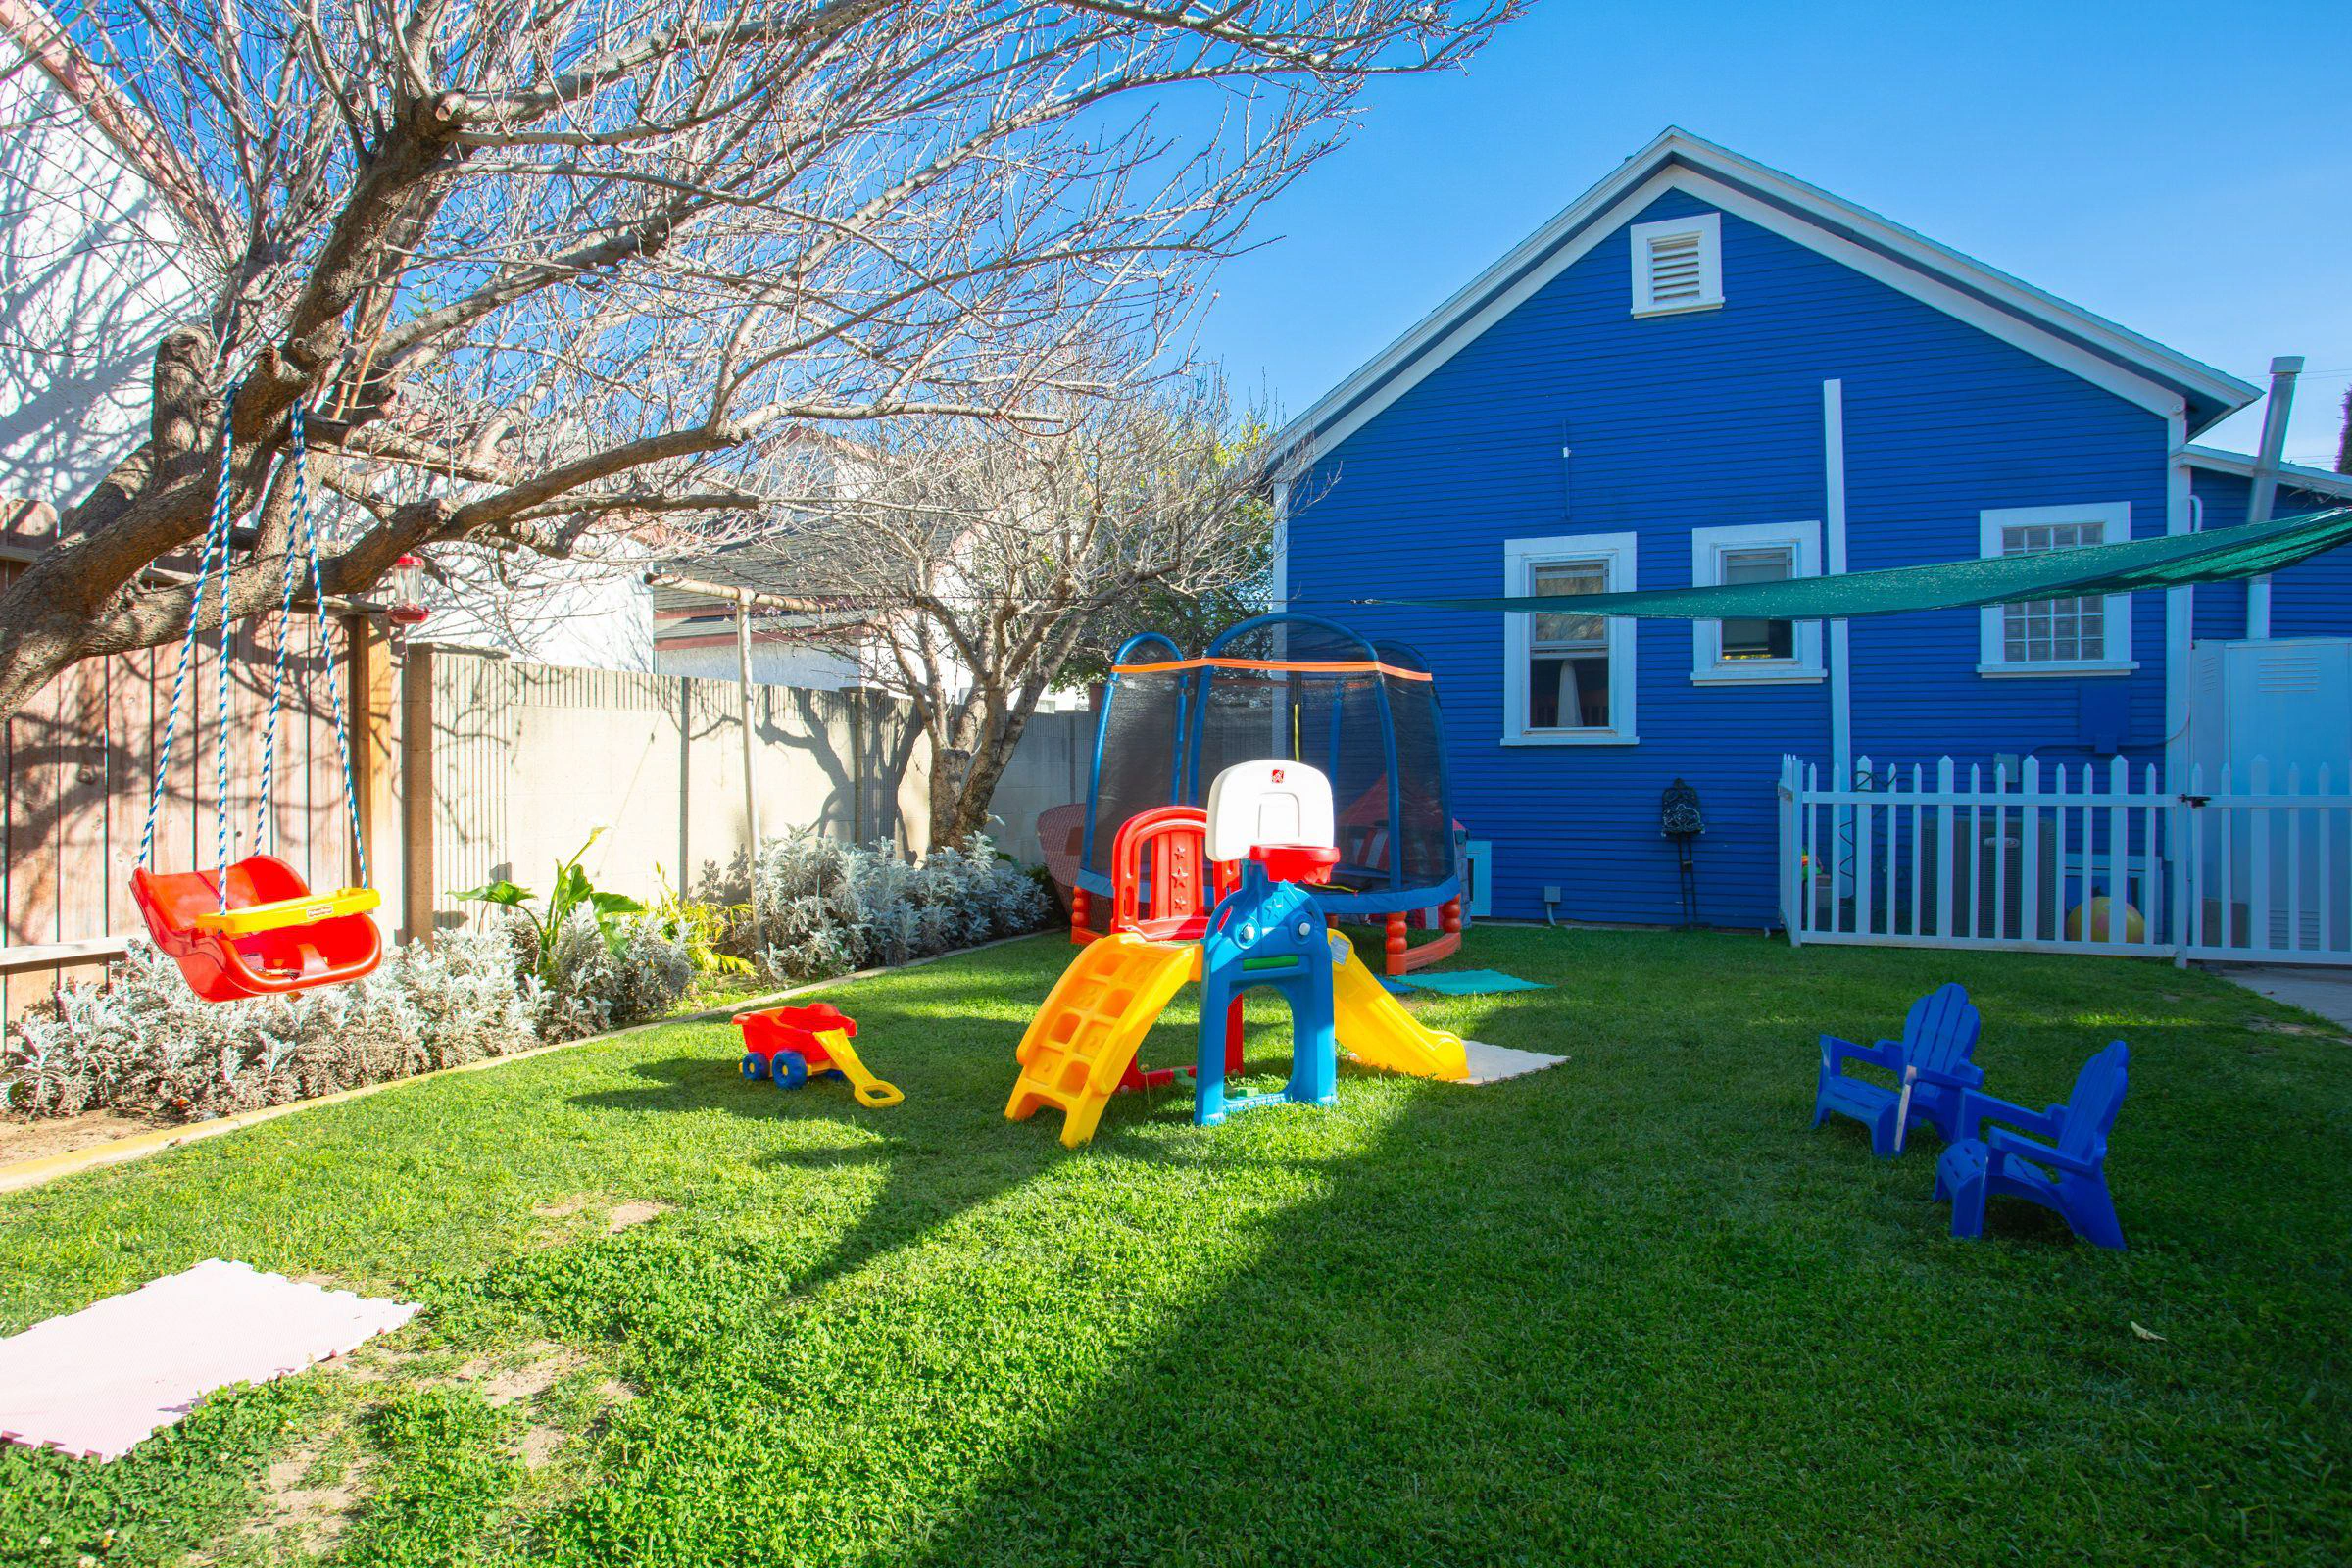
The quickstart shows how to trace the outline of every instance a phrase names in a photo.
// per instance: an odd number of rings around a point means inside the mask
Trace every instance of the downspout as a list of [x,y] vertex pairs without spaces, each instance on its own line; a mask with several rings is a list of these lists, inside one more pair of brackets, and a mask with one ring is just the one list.
[[[1848,570],[1846,479],[1842,380],[1833,378],[1822,382],[1825,469],[1824,575],[1842,575]],[[1834,788],[1849,789],[1854,756],[1851,715],[1851,663],[1848,620],[1840,616],[1828,622],[1828,669]],[[1831,848],[1838,877],[1838,894],[1846,893],[1843,879],[1851,868],[1837,849],[1850,838],[1851,808],[1834,808]]]
[[[2193,637],[2194,588],[2184,586],[2167,590],[2165,597],[2165,789],[2177,793],[2186,788],[2189,751],[2190,661]],[[2194,531],[2195,514],[2191,472],[2186,456],[2186,412],[2183,404],[2169,414],[2166,525],[2167,536],[2181,536]],[[2166,855],[2173,870],[2164,897],[2176,949],[2175,965],[2186,966],[2179,948],[2185,943],[2190,914],[2182,906],[2192,879],[2188,873],[2186,812],[2166,811]],[[2249,582],[2249,614],[2254,586]]]
[[[2306,361],[2300,356],[2278,356],[2272,361],[2270,393],[2266,405],[2258,459],[2253,472],[2245,521],[2251,525],[2271,520],[2296,382]],[[2247,584],[2245,637],[2252,639],[2271,637],[2272,578],[2267,574],[2251,578]]]

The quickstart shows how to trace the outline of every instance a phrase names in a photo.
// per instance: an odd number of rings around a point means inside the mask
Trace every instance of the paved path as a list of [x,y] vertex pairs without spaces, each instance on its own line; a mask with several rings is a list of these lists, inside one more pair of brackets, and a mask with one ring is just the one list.
[[2352,1032],[2352,970],[2320,967],[2245,965],[2208,965],[2209,971],[2269,997],[2321,1015]]

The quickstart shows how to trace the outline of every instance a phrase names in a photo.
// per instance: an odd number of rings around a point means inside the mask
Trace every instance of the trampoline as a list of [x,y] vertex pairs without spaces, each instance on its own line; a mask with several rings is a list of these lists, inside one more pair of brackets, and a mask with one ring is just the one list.
[[[1275,613],[1245,620],[1220,634],[1196,658],[1156,632],[1131,638],[1115,657],[1099,718],[1073,903],[1073,939],[1087,941],[1091,905],[1106,908],[1113,890],[1111,849],[1119,825],[1141,811],[1170,805],[1200,806],[1216,774],[1235,763],[1265,759],[1298,760],[1324,771],[1333,785],[1342,860],[1316,902],[1340,919],[1379,919],[1386,928],[1387,970],[1394,975],[1446,956],[1457,948],[1462,923],[1460,867],[1435,683],[1419,654],[1402,644],[1373,642],[1334,621],[1300,613]],[[1413,913],[1437,909],[1438,938],[1415,946],[1405,936]]]

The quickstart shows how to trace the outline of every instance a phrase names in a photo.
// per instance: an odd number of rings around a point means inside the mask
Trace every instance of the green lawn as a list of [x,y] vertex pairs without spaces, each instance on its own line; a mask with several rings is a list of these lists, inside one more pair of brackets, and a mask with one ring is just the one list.
[[[1471,1089],[1344,1071],[1337,1109],[1274,1108],[1196,1131],[1186,1097],[1121,1098],[1089,1150],[1063,1152],[1054,1117],[1005,1123],[1013,1041],[1069,952],[1046,938],[844,989],[868,1063],[908,1093],[897,1110],[856,1111],[837,1083],[791,1096],[737,1081],[732,1028],[686,1023],[375,1096],[0,1201],[0,1332],[218,1254],[425,1302],[419,1321],[353,1366],[210,1399],[180,1427],[107,1468],[10,1448],[0,1455],[0,1561],[282,1561],[297,1542],[351,1562],[972,1564],[2341,1563],[2352,1557],[2347,1220],[2352,1214],[2352,1049],[2309,1019],[2208,977],[2152,963],[1790,949],[1752,937],[1485,929],[1461,959],[1555,983],[1554,990],[1414,1004],[1447,1028],[1570,1058],[1539,1077]],[[1954,1243],[1931,1195],[1935,1140],[1882,1163],[1850,1123],[1807,1131],[1817,1030],[1890,1032],[1909,997],[1948,976],[1970,985],[1988,1020],[1979,1058],[1996,1091],[2036,1103],[2062,1097],[2081,1057],[2120,1035],[2135,1057],[2110,1165],[2131,1252],[2098,1253],[2039,1211],[1996,1204],[1990,1242]],[[1158,1060],[1189,1054],[1189,1010],[1153,1037]],[[1267,1028],[1251,1066],[1279,1071],[1285,1038]],[[609,1232],[620,1204],[669,1206]]]

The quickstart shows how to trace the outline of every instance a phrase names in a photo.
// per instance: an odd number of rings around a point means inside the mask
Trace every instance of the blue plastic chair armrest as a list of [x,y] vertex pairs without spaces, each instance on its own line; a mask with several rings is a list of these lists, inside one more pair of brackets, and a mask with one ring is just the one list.
[[1823,1058],[1833,1072],[1846,1059],[1859,1059],[1899,1074],[1902,1066],[1900,1048],[1896,1043],[1883,1041],[1873,1047],[1865,1047],[1843,1039],[1825,1034],[1819,1037]]
[[1916,1070],[1919,1081],[1946,1088],[1968,1090],[1977,1088],[1984,1080],[1983,1070],[1971,1063],[1964,1063],[1948,1071],[1920,1065]]
[[1987,1121],[2008,1124],[2048,1137],[2058,1137],[2058,1125],[2055,1117],[1999,1099],[1974,1087],[1962,1088],[1954,1126],[1955,1140],[1985,1138],[1980,1124]]
[[1996,1153],[2015,1156],[2080,1175],[2097,1174],[2097,1163],[2077,1158],[2056,1149],[2002,1128],[1995,1128],[1985,1138],[1986,1146]]

